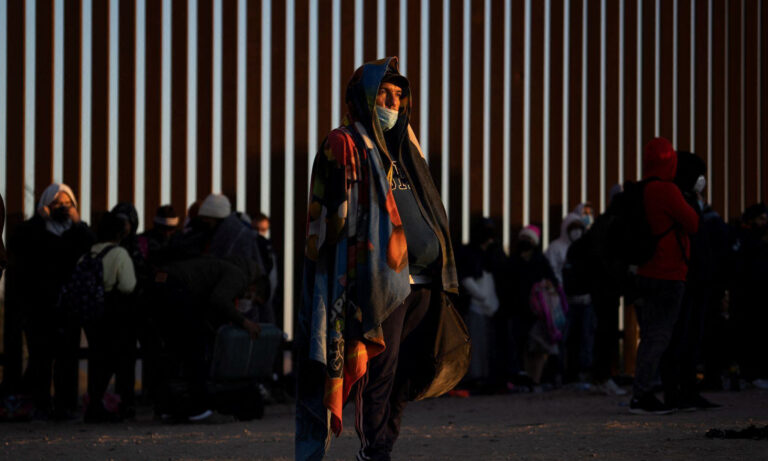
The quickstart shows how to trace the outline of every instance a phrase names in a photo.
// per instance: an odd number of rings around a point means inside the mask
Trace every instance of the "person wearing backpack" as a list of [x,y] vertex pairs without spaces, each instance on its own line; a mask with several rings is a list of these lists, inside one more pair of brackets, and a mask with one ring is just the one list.
[[[16,227],[8,242],[9,263],[6,278],[6,312],[21,316],[29,354],[29,360],[21,390],[32,394],[35,405],[35,419],[74,419],[78,400],[78,353],[80,342],[80,325],[64,320],[56,308],[62,286],[71,276],[80,256],[90,248],[95,239],[88,225],[81,221],[74,192],[65,184],[51,184],[42,193],[35,215]],[[51,380],[56,388],[52,405],[51,399]]]
[[[133,318],[133,300],[130,296],[136,288],[137,280],[133,262],[127,250],[119,245],[128,233],[125,220],[112,211],[103,215],[98,228],[98,241],[81,260],[80,265],[88,257],[100,260],[104,297],[103,313],[92,318],[84,327],[88,343],[88,389],[89,401],[84,418],[87,423],[118,421],[126,412],[126,406],[131,404],[134,390],[135,348],[136,336],[132,329],[124,327],[124,323]],[[103,403],[104,394],[114,373],[116,382],[116,391],[121,400],[120,411],[117,415],[106,410]],[[91,269],[98,276],[98,270]]]
[[685,200],[678,186],[673,182],[677,168],[678,156],[671,143],[663,138],[655,138],[645,146],[643,158],[644,185],[642,196],[643,207],[651,233],[657,241],[651,259],[638,267],[636,283],[637,297],[635,304],[640,330],[640,341],[637,357],[637,365],[629,411],[636,414],[670,414],[674,409],[659,401],[652,392],[652,381],[656,374],[660,361],[670,342],[681,307],[690,256],[690,236],[698,231],[698,214]]

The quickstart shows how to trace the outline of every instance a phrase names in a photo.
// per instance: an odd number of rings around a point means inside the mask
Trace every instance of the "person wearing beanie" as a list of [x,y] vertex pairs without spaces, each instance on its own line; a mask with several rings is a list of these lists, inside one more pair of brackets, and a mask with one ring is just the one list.
[[645,185],[643,191],[643,204],[652,235],[660,236],[653,257],[638,268],[636,281],[637,297],[635,304],[640,330],[640,343],[638,348],[636,372],[629,411],[636,414],[668,414],[675,410],[670,402],[662,403],[653,394],[652,381],[655,377],[662,357],[669,345],[681,308],[690,255],[690,235],[697,232],[699,219],[698,214],[686,201],[678,186],[673,181],[677,173],[678,155],[671,143],[663,138],[654,138],[645,147],[643,157],[643,168]]
[[232,207],[229,199],[224,194],[210,194],[201,204],[198,213],[198,217],[213,219],[226,219],[232,212]]
[[256,231],[252,229],[249,223],[245,222],[233,212],[229,198],[222,194],[210,194],[201,203],[195,216],[190,219],[188,226],[188,230],[172,243],[169,252],[173,260],[210,256],[226,260],[240,268],[251,283],[257,284],[261,287],[268,286],[263,261],[258,244]]

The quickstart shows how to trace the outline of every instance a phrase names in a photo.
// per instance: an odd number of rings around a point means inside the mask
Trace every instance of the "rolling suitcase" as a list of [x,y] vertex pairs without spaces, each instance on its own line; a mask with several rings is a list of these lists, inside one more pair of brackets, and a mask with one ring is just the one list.
[[229,325],[224,326],[219,329],[216,337],[211,365],[211,386],[216,408],[221,414],[233,414],[239,420],[259,419],[263,416],[264,404],[258,381],[271,379],[273,372],[273,366],[283,338],[283,332],[272,324],[261,324],[262,330],[258,338],[252,341],[246,330]]
[[252,340],[246,330],[230,325],[222,326],[218,331],[215,342],[211,371],[211,377],[216,380],[249,379],[270,379],[273,373],[273,366],[283,338],[283,332],[273,324],[260,324],[262,331],[257,339]]

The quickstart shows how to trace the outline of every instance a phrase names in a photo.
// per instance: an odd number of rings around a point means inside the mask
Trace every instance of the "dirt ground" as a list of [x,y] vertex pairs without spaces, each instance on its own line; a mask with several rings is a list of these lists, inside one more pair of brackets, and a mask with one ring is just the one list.
[[[768,425],[768,391],[751,390],[738,393],[712,393],[705,396],[725,406],[719,410],[658,416],[638,416],[627,413],[627,398],[608,397],[582,392],[561,390],[540,394],[525,394],[466,398],[445,398],[412,404],[407,410],[401,436],[393,454],[395,460],[616,460],[768,460],[768,440],[709,440],[703,435],[711,428],[743,428],[751,424]],[[293,408],[289,405],[272,405],[267,408],[264,419],[247,423],[235,422],[222,415],[215,415],[215,422],[191,425],[164,425],[153,421],[148,408],[141,411],[136,422],[118,425],[88,425],[78,422],[59,424],[38,422],[19,424],[0,424],[0,460],[162,460],[177,461],[218,460],[288,460],[293,458]],[[352,460],[358,447],[351,410],[349,406],[345,411],[345,430],[339,439],[334,440],[326,460]]]

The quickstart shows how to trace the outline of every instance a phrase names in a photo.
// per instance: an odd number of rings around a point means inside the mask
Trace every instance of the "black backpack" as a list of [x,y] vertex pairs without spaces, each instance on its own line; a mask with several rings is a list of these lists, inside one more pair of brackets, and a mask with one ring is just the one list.
[[654,235],[647,217],[644,204],[644,188],[651,182],[659,180],[658,178],[650,178],[637,182],[626,181],[623,191],[615,196],[606,212],[607,218],[602,225],[608,226],[605,230],[605,238],[603,254],[624,264],[639,266],[653,259],[659,240],[673,230],[674,226],[659,235]]
[[59,304],[60,312],[69,320],[81,326],[89,325],[103,316],[105,307],[105,294],[103,278],[103,259],[107,253],[116,247],[116,245],[110,245],[94,256],[89,250],[77,264],[70,280],[63,285],[60,295]]

